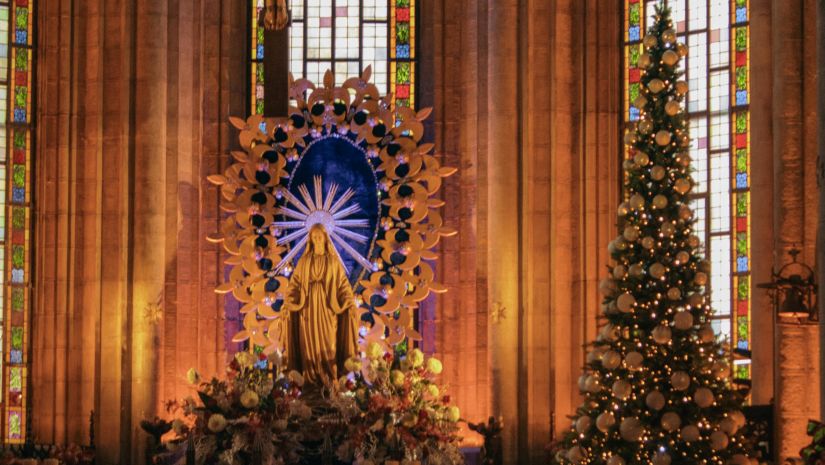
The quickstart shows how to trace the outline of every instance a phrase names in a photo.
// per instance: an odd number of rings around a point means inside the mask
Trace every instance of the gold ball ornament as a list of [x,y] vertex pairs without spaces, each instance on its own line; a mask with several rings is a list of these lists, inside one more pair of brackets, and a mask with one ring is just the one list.
[[584,453],[581,447],[575,446],[569,449],[566,455],[568,460],[573,463],[581,463],[584,459]]
[[669,289],[668,288],[667,295],[668,299],[671,300],[675,301],[680,299],[681,297],[681,291],[679,288],[673,287]]
[[707,408],[713,405],[714,401],[714,397],[712,391],[705,387],[701,387],[696,390],[693,397],[695,403],[701,408]]
[[600,360],[601,354],[599,351],[595,350],[591,350],[587,353],[586,358],[586,362],[589,363],[593,363],[599,360]]
[[607,461],[607,465],[626,465],[626,463],[624,459],[620,456],[616,455],[612,455]]
[[675,90],[678,95],[683,95],[687,94],[688,90],[688,86],[686,82],[684,81],[677,81],[675,85]]
[[586,379],[584,385],[584,391],[592,393],[596,393],[601,390],[601,386],[599,383],[598,378],[590,374]]
[[630,207],[628,203],[626,202],[622,202],[619,206],[617,211],[619,216],[622,217],[626,216],[630,211]]
[[712,369],[714,375],[718,378],[727,378],[730,372],[729,365],[725,362],[720,360],[715,362]]
[[651,169],[650,173],[651,177],[654,181],[660,181],[665,177],[666,173],[666,172],[665,168],[659,165],[654,165]]
[[651,57],[649,53],[643,53],[639,55],[638,62],[638,67],[642,69],[647,69],[652,63]]
[[690,376],[686,372],[682,371],[676,371],[671,375],[670,379],[671,385],[675,390],[682,391],[686,389],[690,386]]
[[639,441],[644,431],[641,423],[639,419],[630,417],[623,419],[619,427],[620,436],[627,441],[634,442]]
[[605,369],[612,370],[616,368],[620,365],[621,361],[621,356],[616,352],[611,350],[604,353],[601,360],[602,365]]
[[653,410],[661,410],[665,405],[666,401],[664,396],[661,392],[657,391],[652,391],[645,397],[645,403],[647,407]]
[[624,228],[623,235],[624,239],[630,242],[635,242],[639,238],[640,232],[639,227],[632,225],[630,225]]
[[680,153],[682,154],[677,155],[676,160],[679,165],[685,168],[689,167],[691,162],[691,158],[689,154],[685,153]]
[[634,144],[637,140],[635,129],[631,128],[629,128],[625,134],[624,137],[624,141],[626,145],[630,145]]
[[653,207],[657,209],[662,209],[666,207],[668,203],[668,201],[667,197],[661,194],[659,194],[653,197],[652,203]]
[[674,116],[678,114],[681,110],[681,106],[678,101],[672,100],[665,105],[665,112],[670,116]]
[[656,36],[654,35],[646,35],[643,40],[643,43],[646,48],[650,48],[654,47],[658,44],[658,40]]
[[607,323],[600,329],[600,334],[604,340],[611,341],[615,340],[618,336],[618,330],[611,323]]
[[718,451],[723,450],[727,448],[729,443],[729,438],[724,432],[720,431],[714,431],[710,436],[711,448]]
[[[651,132],[653,128],[653,124],[651,121],[647,120],[643,120],[638,124],[639,132],[643,134],[647,134]],[[640,164],[641,167],[644,164]]]
[[629,200],[630,207],[634,210],[643,210],[645,205],[645,200],[643,196],[637,193],[632,195]]
[[676,226],[672,223],[668,222],[662,225],[661,230],[662,235],[666,237],[671,237],[675,234],[676,230]]
[[700,241],[699,237],[695,235],[691,235],[688,239],[688,245],[693,248],[695,248],[699,246],[700,245]]
[[650,80],[647,86],[652,93],[657,94],[665,89],[665,84],[661,79],[655,78]]
[[616,301],[617,307],[621,312],[626,313],[631,312],[636,302],[635,298],[632,294],[628,293],[623,293],[618,297]]
[[746,422],[746,418],[744,414],[740,411],[733,411],[728,414],[728,417],[732,419],[736,424],[738,428],[741,428],[745,426]]
[[662,32],[662,38],[663,42],[667,44],[671,44],[675,43],[676,39],[676,32],[674,29],[670,28]]
[[689,50],[687,46],[683,43],[679,43],[676,47],[677,53],[682,57],[686,57],[688,54]]
[[633,159],[634,163],[638,165],[639,166],[645,166],[649,163],[650,159],[648,155],[644,152],[639,151],[635,154]]
[[653,248],[655,245],[655,241],[652,237],[648,236],[647,236],[641,240],[642,247],[649,250]]
[[656,262],[650,266],[648,271],[651,277],[655,279],[661,279],[665,274],[666,270],[665,266],[660,263]]
[[611,388],[613,395],[617,398],[621,400],[625,400],[630,397],[631,391],[631,384],[624,380],[618,380],[614,382]]
[[635,170],[636,166],[631,159],[625,159],[622,163],[622,167],[624,171],[630,171]]
[[[685,178],[680,178],[675,181],[674,186],[674,190],[683,195],[688,193],[691,189],[691,183],[689,179]],[[658,132],[657,135],[658,137]]]
[[582,374],[578,379],[578,386],[580,390],[581,391],[585,391],[585,383],[587,379],[587,375]]
[[616,249],[620,251],[622,251],[626,249],[628,244],[627,243],[624,239],[623,237],[619,236],[614,240]]
[[705,325],[699,330],[698,334],[699,340],[703,343],[709,343],[715,341],[715,334],[712,327]]
[[730,465],[750,465],[750,459],[746,456],[742,454],[735,454],[731,459],[729,462]]
[[709,261],[705,259],[701,260],[700,259],[698,266],[699,270],[703,272],[708,273],[711,271],[711,266]]
[[685,264],[689,261],[690,257],[690,254],[686,251],[680,251],[676,254],[675,258],[677,263],[680,264]]
[[694,277],[694,282],[696,285],[703,286],[707,284],[708,278],[706,273],[702,272],[697,272],[695,276]]
[[656,143],[661,146],[666,146],[671,142],[672,136],[670,132],[666,130],[661,130],[656,133],[655,138]]
[[693,425],[687,425],[681,429],[680,434],[683,440],[687,442],[692,442],[697,441],[700,437],[700,432],[697,426]]
[[625,357],[625,363],[628,369],[634,371],[638,371],[643,369],[644,358],[642,354],[636,351],[630,351]]
[[581,434],[583,434],[590,430],[593,425],[593,421],[591,417],[587,416],[582,416],[577,419],[575,425],[576,431]]
[[663,325],[659,325],[652,330],[651,334],[655,342],[659,344],[666,344],[670,342],[672,338],[672,334],[671,329],[667,326]]
[[679,218],[685,221],[689,220],[693,217],[693,213],[691,209],[686,205],[681,205],[679,208]]
[[673,412],[667,412],[662,415],[661,422],[662,427],[667,431],[672,432],[679,428],[681,424],[681,418],[677,413]]
[[699,307],[704,304],[705,300],[705,298],[703,294],[699,293],[694,293],[689,296],[688,300],[688,304],[692,307],[697,308],[695,307]]
[[652,462],[653,465],[671,465],[671,456],[666,452],[658,451],[653,455]]
[[674,317],[674,328],[681,330],[688,330],[693,326],[694,320],[693,316],[690,312],[686,311],[678,311]]
[[642,95],[639,95],[634,99],[633,104],[636,108],[641,109],[645,107],[648,102],[647,98]]
[[614,280],[608,279],[604,279],[600,281],[599,288],[600,292],[605,296],[611,296],[615,293],[616,289],[616,284]]
[[627,270],[625,266],[620,264],[614,267],[612,271],[612,274],[615,279],[623,279],[627,274]]
[[600,432],[606,433],[615,425],[616,421],[615,417],[612,412],[604,412],[597,416],[596,421],[596,425]]
[[669,66],[673,66],[678,63],[680,57],[675,51],[671,50],[666,50],[662,55],[662,60],[665,65]]

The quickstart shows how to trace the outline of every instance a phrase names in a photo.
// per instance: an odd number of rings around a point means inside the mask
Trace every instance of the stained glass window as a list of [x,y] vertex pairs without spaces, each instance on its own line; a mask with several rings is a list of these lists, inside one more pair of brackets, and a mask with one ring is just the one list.
[[3,443],[22,443],[25,439],[27,394],[26,396],[29,331],[30,234],[31,156],[33,113],[32,88],[33,0],[0,1],[0,179],[2,185],[0,192],[0,297],[2,328],[0,335],[0,357],[2,382],[0,392],[2,407]]
[[[305,77],[320,84],[326,69],[334,70],[337,85],[348,77],[357,75],[368,65],[372,66],[372,80],[380,90],[393,95],[397,105],[415,106],[415,0],[288,0],[292,16],[289,34],[289,69],[296,78]],[[263,114],[264,89],[263,58],[264,54],[263,31],[257,24],[258,15],[264,8],[265,0],[251,0],[251,75],[250,97],[252,113]]]
[[[714,330],[731,344],[735,379],[747,383],[751,378],[750,282],[750,207],[749,202],[750,170],[749,109],[749,0],[669,0],[669,4],[680,41],[687,45],[689,53],[681,66],[690,89],[686,100],[692,142],[690,152],[696,185],[693,191],[693,206],[698,220],[696,226],[697,232],[704,240],[706,257],[711,263],[711,303],[715,313],[713,324]],[[655,0],[625,0],[624,39],[625,121],[629,123],[638,120],[640,111],[631,104],[639,92],[640,70],[638,66],[642,36],[652,23]]]

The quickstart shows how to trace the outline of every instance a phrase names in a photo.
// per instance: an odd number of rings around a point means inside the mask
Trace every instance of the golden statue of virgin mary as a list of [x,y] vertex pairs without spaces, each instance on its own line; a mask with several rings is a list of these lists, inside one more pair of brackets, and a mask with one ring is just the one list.
[[311,227],[306,248],[291,277],[284,308],[289,311],[288,334],[285,343],[288,367],[303,373],[306,383],[327,385],[338,378],[338,372],[343,373],[344,361],[357,353],[357,341],[358,319],[352,288],[336,251],[323,225],[317,223]]

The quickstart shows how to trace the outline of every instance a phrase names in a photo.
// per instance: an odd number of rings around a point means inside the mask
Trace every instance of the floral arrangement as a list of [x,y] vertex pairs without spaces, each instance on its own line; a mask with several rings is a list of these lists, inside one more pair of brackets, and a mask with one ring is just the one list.
[[442,363],[434,357],[426,358],[420,350],[414,349],[403,357],[384,350],[381,344],[372,341],[367,347],[365,357],[348,359],[345,367],[349,374],[339,380],[339,391],[331,401],[344,418],[348,428],[344,441],[338,446],[338,460],[363,465],[371,465],[395,461],[409,463],[424,460],[431,465],[464,463],[458,448],[460,411],[456,406],[450,404],[450,397],[436,381],[436,377],[442,370]]
[[825,465],[825,424],[815,420],[809,420],[807,427],[807,434],[812,438],[812,442],[800,451],[800,455],[806,465]]
[[[143,427],[151,434],[168,434],[172,436],[166,444],[170,452],[155,456],[156,463],[164,461],[164,455],[172,455],[178,458],[185,453],[193,453],[196,464],[259,464],[276,465],[298,463],[300,456],[300,426],[312,417],[312,410],[301,399],[302,376],[294,371],[287,374],[281,368],[281,360],[269,360],[263,353],[257,357],[248,352],[239,352],[228,366],[226,380],[214,378],[204,382],[193,368],[187,374],[188,381],[196,386],[198,399],[188,397],[181,402],[175,401],[167,403],[167,412],[176,417],[172,422],[160,421]],[[268,368],[270,361],[275,368]]]

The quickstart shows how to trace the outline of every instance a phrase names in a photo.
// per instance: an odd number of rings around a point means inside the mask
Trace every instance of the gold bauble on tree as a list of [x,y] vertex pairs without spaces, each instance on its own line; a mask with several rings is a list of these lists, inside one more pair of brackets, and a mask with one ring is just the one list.
[[679,218],[685,221],[687,221],[691,219],[693,215],[693,213],[691,209],[686,205],[681,205],[679,208]]
[[691,157],[686,153],[681,153],[676,156],[676,160],[679,165],[686,168],[690,165],[691,161]]
[[632,145],[637,141],[637,137],[635,131],[636,130],[630,130],[630,129],[625,133],[624,137],[624,141],[626,145]]
[[619,310],[624,313],[628,313],[632,311],[634,304],[635,306],[636,301],[635,297],[629,293],[622,293],[618,298],[616,302]]
[[656,262],[650,266],[648,271],[651,277],[655,279],[661,279],[665,274],[666,270],[665,266],[660,263]]
[[672,387],[676,390],[681,391],[685,390],[689,387],[690,383],[690,376],[686,372],[682,371],[676,371],[671,375],[670,382]]
[[655,342],[659,344],[666,344],[670,342],[672,338],[672,333],[669,327],[664,325],[657,325],[653,330],[651,334]]
[[688,304],[692,307],[696,308],[704,304],[705,300],[705,298],[703,294],[699,293],[692,293],[688,298]]
[[643,40],[643,43],[646,48],[650,48],[654,47],[658,44],[658,40],[656,36],[654,35],[646,35]]
[[638,67],[641,69],[646,69],[651,65],[652,61],[650,55],[647,53],[641,53],[638,59]]
[[631,385],[625,380],[618,380],[612,384],[611,391],[615,397],[621,400],[625,400],[630,397],[631,391]]
[[668,288],[667,295],[668,299],[673,300],[679,300],[681,297],[681,290],[677,287],[673,287],[669,289]]
[[693,316],[690,312],[686,311],[678,311],[674,317],[674,328],[681,330],[687,330],[691,328],[694,324],[694,320]]
[[694,277],[694,283],[700,286],[705,286],[703,285],[707,284],[708,279],[707,275],[703,272],[698,272]]
[[665,177],[666,173],[666,172],[665,168],[659,165],[654,165],[651,169],[650,173],[651,175],[651,179],[655,181],[660,181]]
[[705,387],[700,387],[702,388],[698,388],[694,394],[694,402],[701,408],[707,408],[714,404],[714,398],[713,394],[711,390]]
[[654,390],[647,395],[645,399],[645,403],[647,407],[653,410],[660,410],[665,407],[666,400],[664,396],[661,392]]
[[636,108],[642,109],[648,102],[647,98],[643,95],[639,95],[634,99],[633,104]]
[[687,442],[692,442],[697,441],[700,437],[700,432],[697,426],[693,425],[687,425],[681,429],[680,434],[683,440]]
[[665,85],[663,81],[657,78],[655,78],[650,80],[647,86],[650,91],[655,94],[657,94],[663,90],[665,89]]
[[607,461],[607,465],[626,465],[625,461],[621,456],[617,455],[611,455],[609,459]]
[[661,194],[657,194],[659,195],[654,196],[652,203],[653,207],[658,209],[662,209],[666,207],[668,203],[668,200],[666,196]]
[[612,273],[613,277],[616,279],[622,279],[626,276],[627,272],[626,266],[619,264],[613,268]]
[[638,239],[640,232],[638,227],[634,225],[630,225],[625,228],[623,232],[623,236],[626,240],[630,242],[634,242]]
[[616,284],[613,280],[609,279],[604,279],[600,281],[599,288],[600,292],[605,296],[611,296],[615,293],[616,289]]
[[612,412],[604,412],[597,416],[596,421],[596,426],[601,432],[606,433],[615,425],[616,421],[615,417]]
[[632,371],[638,371],[643,369],[644,357],[640,352],[634,351],[630,351],[625,357],[625,363],[628,369]]
[[580,463],[584,458],[584,453],[580,446],[574,446],[568,450],[566,455],[568,460],[573,463]]
[[633,161],[629,159],[625,159],[622,164],[622,167],[624,171],[629,171],[635,169],[636,167],[633,162]]
[[670,28],[663,31],[661,38],[662,36],[662,41],[667,44],[671,44],[675,43],[676,39],[676,31],[672,28]]
[[724,432],[720,431],[714,431],[710,436],[711,447],[716,451],[723,450],[727,448],[729,443],[729,438]]
[[644,210],[645,200],[643,196],[637,193],[632,195],[629,200],[630,206],[633,210]]
[[680,427],[681,423],[681,418],[677,413],[673,412],[667,412],[662,415],[661,422],[663,429],[670,432],[674,431]]
[[669,131],[665,130],[661,130],[656,133],[655,138],[656,143],[661,146],[665,146],[669,144],[672,139],[672,135]]
[[[641,264],[635,263],[637,264],[633,264],[628,268],[628,272],[630,276],[634,278],[638,278],[642,276],[644,272],[644,270]],[[646,239],[653,239],[648,237],[649,238],[644,238]],[[643,240],[644,243],[644,239]]]
[[583,415],[576,421],[575,426],[577,432],[583,434],[590,430],[593,425],[593,421],[590,416]]
[[711,326],[705,325],[699,330],[698,334],[699,340],[703,343],[709,343],[715,341],[715,334]]
[[685,95],[688,91],[688,86],[686,82],[684,81],[677,81],[675,85],[675,89],[677,94],[680,95]]
[[638,166],[645,166],[649,163],[650,159],[648,155],[644,152],[639,151],[634,155],[633,160]]
[[667,452],[661,451],[656,451],[653,456],[652,461],[652,465],[671,465],[671,456]]
[[630,207],[628,203],[626,202],[622,202],[619,206],[617,211],[619,216],[622,217],[626,216],[629,212],[630,211]]
[[647,249],[648,250],[652,249],[655,245],[655,241],[652,237],[648,236],[644,237],[641,242],[643,248]]
[[668,102],[667,102],[665,106],[665,112],[670,116],[674,116],[678,114],[681,110],[681,106],[678,101],[672,100]]
[[674,224],[667,222],[669,223],[664,223],[661,228],[662,235],[666,237],[672,237],[675,233],[676,228]]
[[662,55],[662,60],[664,64],[668,66],[672,66],[679,62],[679,55],[675,51],[671,50],[666,50]]
[[639,440],[643,434],[644,430],[640,420],[632,417],[628,417],[623,419],[619,427],[620,436],[627,441],[635,442]]
[[[639,132],[643,134],[647,134],[651,132],[653,128],[653,123],[648,120],[643,120],[638,124]],[[639,165],[642,166],[644,165]]]
[[683,43],[678,43],[676,47],[677,53],[682,57],[686,57],[688,54],[688,47]]
[[686,194],[690,191],[691,187],[691,183],[689,179],[685,178],[680,178],[675,181],[674,186],[674,190],[681,194]]
[[609,370],[613,370],[619,366],[621,362],[621,356],[616,352],[611,350],[604,353],[601,360],[603,367]]

